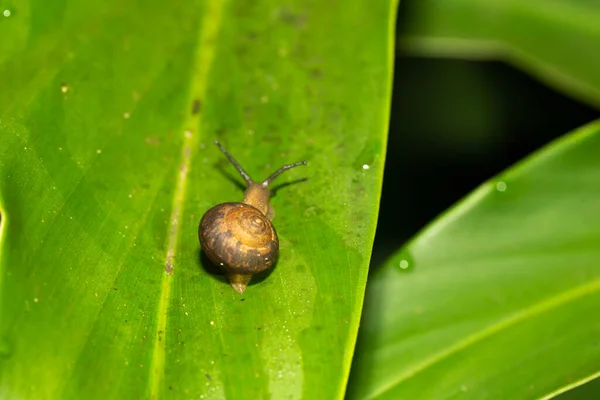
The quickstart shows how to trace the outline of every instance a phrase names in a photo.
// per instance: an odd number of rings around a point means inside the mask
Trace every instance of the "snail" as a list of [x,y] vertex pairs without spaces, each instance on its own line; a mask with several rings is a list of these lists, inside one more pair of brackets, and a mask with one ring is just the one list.
[[233,288],[239,293],[244,293],[252,275],[268,269],[277,261],[279,250],[279,240],[275,229],[271,221],[275,213],[269,202],[270,194],[269,186],[275,178],[285,171],[295,167],[308,164],[304,161],[284,165],[262,182],[254,182],[240,165],[224,148],[219,142],[215,143],[238,171],[247,185],[242,202],[229,202],[218,204],[207,211],[203,216],[200,222],[198,232],[201,247],[208,258],[222,270]]

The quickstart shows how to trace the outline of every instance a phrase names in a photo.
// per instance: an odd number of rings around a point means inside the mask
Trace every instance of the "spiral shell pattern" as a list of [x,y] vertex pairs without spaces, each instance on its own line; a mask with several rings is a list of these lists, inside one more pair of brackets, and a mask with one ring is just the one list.
[[207,211],[200,222],[198,234],[202,248],[210,260],[227,273],[248,274],[254,274],[267,269],[273,265],[278,256],[278,238],[275,229],[270,220],[257,209],[247,204],[230,202],[220,204]]

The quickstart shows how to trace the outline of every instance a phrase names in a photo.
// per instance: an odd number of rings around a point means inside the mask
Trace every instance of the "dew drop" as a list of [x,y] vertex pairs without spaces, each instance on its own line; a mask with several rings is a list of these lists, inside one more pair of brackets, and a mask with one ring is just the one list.
[[500,181],[496,183],[496,190],[500,192],[502,192],[506,191],[507,187],[507,184],[505,183],[506,182]]
[[408,251],[403,249],[397,255],[393,257],[393,264],[402,272],[409,272],[413,270],[415,266],[415,262],[412,256]]
[[362,166],[363,170],[369,170],[370,168],[370,166],[366,164],[365,164]]
[[10,17],[11,15],[11,11],[7,9],[3,11],[4,18],[5,17]]

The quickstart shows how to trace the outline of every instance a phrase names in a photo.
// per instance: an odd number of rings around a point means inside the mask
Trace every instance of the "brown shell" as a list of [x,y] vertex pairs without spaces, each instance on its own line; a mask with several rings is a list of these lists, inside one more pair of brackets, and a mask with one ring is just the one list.
[[253,206],[243,203],[230,202],[220,204],[208,210],[201,219],[198,233],[201,246],[208,258],[228,274],[254,274],[270,268],[277,259],[279,246],[277,234],[274,227],[269,219]]

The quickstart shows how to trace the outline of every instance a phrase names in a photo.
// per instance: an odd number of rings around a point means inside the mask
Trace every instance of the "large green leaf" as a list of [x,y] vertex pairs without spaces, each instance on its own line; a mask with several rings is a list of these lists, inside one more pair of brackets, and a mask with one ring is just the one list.
[[404,250],[396,254],[369,280],[364,316],[351,378],[353,398],[427,399],[454,398],[528,399],[549,396],[585,382],[600,374],[600,321],[596,316],[600,303],[600,128],[600,122],[588,126],[551,145],[526,161],[486,183],[411,241]]
[[[253,2],[183,0],[177,3],[121,1],[86,2],[70,0],[61,2],[17,2],[0,21],[0,98],[1,288],[0,396],[4,398],[140,398],[172,396],[179,398],[333,398],[343,393],[359,320],[380,195],[390,93],[395,5],[393,1],[350,1],[344,3],[264,0]],[[241,180],[211,142],[218,137],[253,177],[263,179],[279,165],[307,158],[309,166],[286,173],[278,181],[280,185],[306,177],[307,181],[281,187],[272,202],[281,245],[279,263],[269,276],[256,279],[243,296],[238,294],[200,258],[197,229],[201,214],[218,202],[242,200]]]
[[549,84],[598,107],[600,103],[600,54],[597,50],[600,39],[600,2],[585,0],[499,0],[495,1],[481,0],[418,0],[407,3],[408,14],[399,43],[404,48],[421,54],[466,57],[502,58],[514,63],[537,76]]

